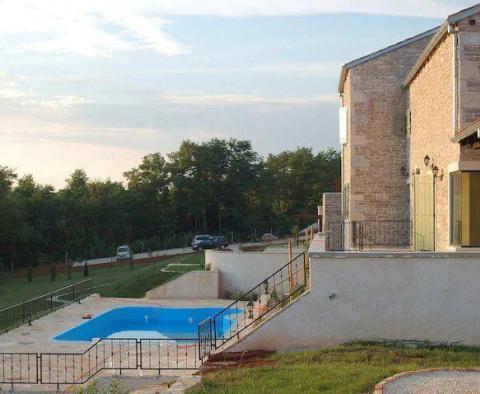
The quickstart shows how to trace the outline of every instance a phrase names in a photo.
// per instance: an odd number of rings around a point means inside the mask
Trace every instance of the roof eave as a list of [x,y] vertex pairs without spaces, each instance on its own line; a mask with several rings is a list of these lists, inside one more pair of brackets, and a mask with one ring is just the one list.
[[338,92],[340,95],[343,94],[344,90],[344,86],[347,76],[348,70],[345,65],[343,67],[342,65],[340,76],[338,87]]
[[458,133],[453,137],[452,136],[451,141],[457,143],[468,137],[469,137],[474,134],[477,133],[480,128],[480,120],[478,120]]
[[432,38],[407,76],[404,82],[404,87],[408,88],[410,84],[418,73],[423,65],[430,55],[433,50],[448,32],[448,26],[451,24],[447,21],[442,24],[436,34]]

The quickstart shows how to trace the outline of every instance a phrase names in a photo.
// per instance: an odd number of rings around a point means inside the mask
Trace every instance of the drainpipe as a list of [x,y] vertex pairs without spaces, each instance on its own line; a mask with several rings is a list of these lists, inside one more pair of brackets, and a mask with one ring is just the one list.
[[452,106],[453,104],[452,113],[452,128],[453,136],[455,136],[458,130],[458,57],[458,35],[454,25],[448,25],[448,33],[452,35],[453,42],[452,59],[452,68],[453,73],[452,83],[453,95]]

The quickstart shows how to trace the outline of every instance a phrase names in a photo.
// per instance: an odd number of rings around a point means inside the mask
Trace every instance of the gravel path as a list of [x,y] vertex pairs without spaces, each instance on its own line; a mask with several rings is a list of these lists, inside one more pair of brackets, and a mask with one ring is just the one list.
[[383,390],[383,394],[466,394],[480,393],[480,371],[453,371],[442,370],[438,371],[427,371],[400,377],[385,385]]

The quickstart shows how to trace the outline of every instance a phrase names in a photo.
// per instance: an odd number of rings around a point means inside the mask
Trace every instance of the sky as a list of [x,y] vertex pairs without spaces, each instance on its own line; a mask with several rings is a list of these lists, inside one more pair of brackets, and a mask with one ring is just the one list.
[[177,149],[183,140],[204,141],[214,137],[251,140],[255,150],[264,155],[302,146],[312,147],[315,152],[330,147],[339,149],[337,131],[339,98],[337,88],[341,65],[349,61],[439,25],[447,15],[474,4],[466,0],[294,0],[47,0],[0,0],[0,165],[12,167],[21,175],[32,173],[38,182],[63,187],[65,179],[77,168],[84,168],[91,178],[122,180],[122,173],[139,164],[144,155],[154,152],[168,153]]

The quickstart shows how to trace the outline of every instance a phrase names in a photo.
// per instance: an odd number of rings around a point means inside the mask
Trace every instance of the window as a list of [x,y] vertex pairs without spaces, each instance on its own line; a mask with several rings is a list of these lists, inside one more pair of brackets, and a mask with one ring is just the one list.
[[408,109],[405,116],[405,130],[407,135],[409,135],[411,132],[411,111],[412,110]]
[[450,174],[450,224],[451,244],[466,247],[476,247],[480,246],[480,172],[456,172]]

